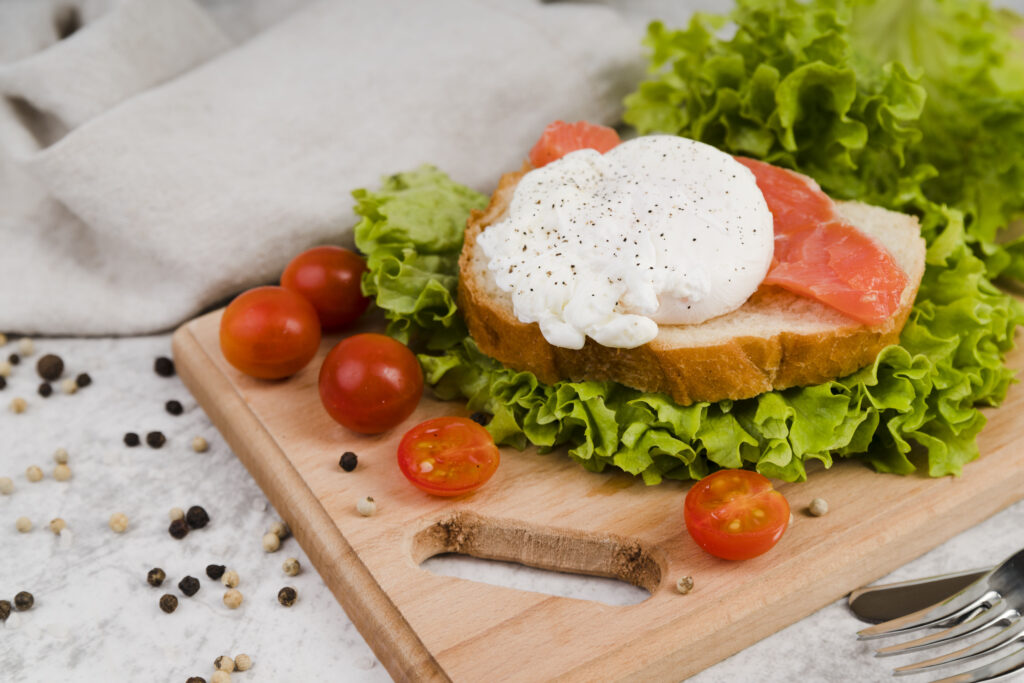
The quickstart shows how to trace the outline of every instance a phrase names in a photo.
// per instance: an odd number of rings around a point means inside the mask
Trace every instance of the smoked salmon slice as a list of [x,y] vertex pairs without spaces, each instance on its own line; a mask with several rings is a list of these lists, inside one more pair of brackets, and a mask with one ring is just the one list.
[[617,132],[611,128],[583,121],[569,123],[558,120],[548,125],[537,142],[529,153],[529,161],[536,169],[562,157],[570,152],[582,149],[594,149],[603,154],[622,142]]
[[763,283],[779,286],[795,293],[820,301],[865,324],[875,325],[892,318],[899,307],[907,277],[888,251],[868,235],[842,220],[836,212],[834,203],[811,178],[791,171],[745,157],[734,157],[753,172],[773,216],[775,237],[773,262]]

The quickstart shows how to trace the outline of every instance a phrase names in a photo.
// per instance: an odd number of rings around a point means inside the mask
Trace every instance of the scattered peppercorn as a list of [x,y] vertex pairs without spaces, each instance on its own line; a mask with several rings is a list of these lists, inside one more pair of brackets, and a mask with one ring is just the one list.
[[77,392],[78,386],[74,379],[67,378],[63,380],[60,385],[63,392],[68,395],[72,395]]
[[169,614],[174,612],[178,605],[178,600],[173,594],[164,594],[159,601],[159,606],[164,612]]
[[17,611],[25,611],[31,609],[34,604],[34,598],[32,594],[26,591],[21,591],[14,596],[14,606]]
[[55,534],[60,534],[67,526],[66,522],[61,518],[57,517],[50,521],[49,527],[51,531]]
[[284,573],[289,576],[295,576],[299,574],[301,569],[299,561],[295,558],[287,558],[282,566]]
[[229,588],[235,588],[239,584],[240,580],[238,574],[233,570],[229,570],[223,574],[221,580],[223,584]]
[[169,519],[172,521],[182,519],[185,517],[185,512],[181,508],[177,507],[172,507],[169,512]]
[[262,545],[264,551],[269,553],[277,551],[280,546],[280,538],[275,534],[269,532],[263,536]]
[[0,600],[0,621],[6,621],[12,610],[12,605],[10,601],[4,600]]
[[12,365],[9,360],[0,360],[0,377],[9,377],[12,371]]
[[252,666],[252,660],[250,656],[246,654],[239,654],[234,658],[235,668],[239,671],[243,672],[249,670]]
[[75,381],[76,385],[80,388],[84,388],[89,386],[92,382],[91,376],[87,373],[81,373],[75,377]]
[[820,517],[828,513],[828,502],[821,498],[814,498],[810,503],[808,507],[808,512],[813,516]]
[[43,479],[43,473],[41,469],[37,466],[33,465],[26,469],[26,477],[29,481],[34,483],[39,481]]
[[13,480],[9,477],[0,477],[0,494],[8,495],[14,492],[14,484]]
[[186,683],[207,683],[206,679],[198,676],[192,676],[187,679]]
[[58,448],[54,453],[54,459],[57,464],[67,464],[69,455],[67,450],[63,448]]
[[168,531],[169,530],[170,535],[176,539],[182,539],[189,533],[189,527],[187,523],[184,519],[176,519],[170,523]]
[[20,355],[13,353],[8,356],[8,362],[13,366],[19,365],[21,361]]
[[226,655],[222,655],[215,658],[215,669],[219,671],[224,671],[229,673],[234,671],[236,667],[234,659]]
[[691,576],[684,576],[677,579],[676,588],[679,593],[684,595],[689,593],[692,591],[694,584],[693,580]]
[[478,411],[471,414],[470,417],[471,420],[483,426],[487,426],[490,422],[492,418],[490,414],[480,411]]
[[297,598],[297,593],[295,589],[291,587],[283,587],[278,594],[278,600],[280,604],[286,607],[291,607],[295,602]]
[[35,351],[34,343],[32,339],[28,337],[24,337],[19,340],[18,348],[20,353],[25,356],[31,356]]
[[192,441],[192,447],[195,452],[200,453],[208,451],[208,444],[205,438],[200,436],[196,436]]
[[46,398],[50,397],[52,395],[53,391],[52,385],[48,382],[43,382],[37,387],[37,392],[41,397]]
[[183,594],[189,597],[193,596],[200,588],[200,584],[199,580],[191,576],[186,576],[179,582],[178,586]]
[[26,517],[23,516],[16,519],[16,528],[18,532],[25,533],[31,531],[32,527],[31,521]]
[[129,447],[137,447],[140,443],[140,439],[138,434],[133,432],[129,432],[124,435],[123,441],[125,445]]
[[176,416],[180,416],[183,412],[183,407],[181,403],[176,400],[170,400],[165,403],[165,410],[170,414]]
[[0,333],[0,346],[2,346],[6,345],[7,341],[7,337],[4,333]]
[[68,465],[64,464],[58,464],[54,470],[54,478],[58,481],[68,481],[72,476],[72,472]]
[[231,679],[230,674],[224,671],[216,671],[211,677],[210,683],[230,683]]
[[64,370],[64,362],[59,356],[52,354],[46,354],[38,360],[36,366],[37,372],[41,378],[47,381],[54,381],[61,377]]
[[345,472],[352,472],[357,467],[358,461],[358,456],[353,452],[347,451],[340,457],[339,465]]
[[10,409],[16,414],[20,414],[25,412],[28,406],[27,402],[24,398],[20,397],[15,397],[10,404]]
[[211,564],[206,567],[206,573],[208,577],[214,580],[219,580],[223,576],[226,569],[225,565],[219,565]]
[[5,378],[1,373],[0,375],[0,390],[2,390],[6,388],[7,384],[7,382]]
[[360,515],[368,517],[374,515],[376,512],[376,503],[372,497],[367,496],[357,501],[357,510]]
[[205,527],[210,521],[208,514],[202,506],[191,506],[188,510],[185,516],[186,521],[189,527],[193,529],[199,529]]
[[156,431],[147,433],[146,438],[146,442],[152,449],[160,449],[166,442],[166,438],[162,432]]
[[223,595],[223,601],[226,606],[231,609],[236,609],[243,603],[243,597],[241,592],[235,589],[230,589]]
[[111,515],[108,522],[110,529],[116,533],[121,533],[125,532],[128,526],[128,519],[125,514],[118,512]]
[[173,362],[170,358],[164,357],[157,357],[154,363],[154,370],[160,377],[172,377],[175,373],[175,367]]
[[152,568],[147,575],[147,582],[154,587],[158,587],[162,584],[166,577],[165,571],[160,568]]
[[288,538],[291,534],[289,527],[283,522],[279,521],[272,524],[269,531],[277,536],[282,540]]

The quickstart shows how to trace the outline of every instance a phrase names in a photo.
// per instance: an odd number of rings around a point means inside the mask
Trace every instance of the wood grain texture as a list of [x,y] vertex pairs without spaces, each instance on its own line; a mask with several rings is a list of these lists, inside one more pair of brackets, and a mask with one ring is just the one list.
[[[701,670],[877,578],[1024,497],[1024,466],[1014,441],[1021,435],[1024,389],[1014,385],[1004,407],[989,413],[990,422],[979,439],[983,457],[966,467],[962,479],[880,475],[855,462],[839,462],[830,470],[815,470],[807,483],[781,485],[796,519],[778,546],[766,555],[740,564],[719,560],[701,551],[683,530],[682,509],[687,484],[672,482],[649,488],[625,474],[589,474],[563,455],[503,450],[501,467],[486,488],[456,501],[431,497],[411,487],[397,471],[394,448],[407,427],[431,416],[465,413],[464,405],[425,398],[408,423],[378,437],[359,436],[334,423],[321,408],[315,383],[321,359],[338,338],[324,339],[318,358],[294,378],[279,382],[256,381],[233,370],[221,357],[217,335],[220,311],[183,325],[173,337],[178,373],[291,528],[318,571],[395,680],[516,681],[679,680]],[[649,589],[652,597],[637,605],[617,606],[538,594],[432,574],[417,565],[440,552],[456,552],[571,572],[618,577]],[[366,519],[355,512],[356,500],[368,494],[376,499],[379,513]],[[802,512],[814,496],[827,499],[831,512],[815,519]],[[338,459],[346,449],[359,454],[359,467],[350,474],[339,469]],[[694,591],[683,597],[674,590],[677,577],[693,575]],[[1011,356],[1013,367],[1024,365],[1024,353]]]

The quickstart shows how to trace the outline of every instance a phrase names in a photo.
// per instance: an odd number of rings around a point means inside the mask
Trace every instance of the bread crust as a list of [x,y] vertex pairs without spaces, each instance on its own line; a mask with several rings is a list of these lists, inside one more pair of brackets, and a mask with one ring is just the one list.
[[473,212],[469,218],[459,264],[458,304],[473,338],[484,353],[517,370],[530,371],[546,384],[564,380],[612,380],[643,391],[667,393],[679,404],[749,398],[773,390],[820,383],[849,374],[873,362],[883,347],[896,343],[911,310],[924,269],[924,241],[917,236],[919,251],[907,272],[908,284],[895,317],[877,326],[867,326],[830,308],[776,287],[763,286],[740,309],[721,318],[744,311],[773,310],[803,299],[799,305],[821,307],[823,316],[840,320],[826,331],[813,334],[785,331],[769,336],[735,336],[716,344],[683,346],[660,335],[645,345],[628,349],[605,347],[588,338],[581,350],[554,347],[544,339],[537,324],[519,322],[510,307],[494,298],[471,265],[478,235],[505,214],[520,178],[529,170],[528,164],[519,172],[504,174],[486,210]]

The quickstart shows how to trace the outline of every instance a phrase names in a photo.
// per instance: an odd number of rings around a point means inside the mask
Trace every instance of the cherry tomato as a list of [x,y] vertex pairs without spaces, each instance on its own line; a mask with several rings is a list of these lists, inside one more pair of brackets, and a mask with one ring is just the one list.
[[293,259],[284,270],[280,285],[299,294],[312,304],[317,312],[324,331],[335,331],[350,324],[360,317],[370,303],[370,299],[362,294],[360,286],[362,275],[367,269],[365,260],[350,250],[334,246],[321,246],[304,251]]
[[319,390],[322,403],[333,419],[351,430],[366,434],[373,434],[385,431],[402,422],[414,411],[421,397],[423,389],[423,375],[416,357],[405,345],[385,335],[368,333],[355,335],[340,342],[329,352],[322,365],[319,377]]
[[686,526],[695,542],[708,552],[723,559],[736,560],[750,559],[766,552],[777,543],[788,526],[790,511],[788,503],[783,495],[774,489],[770,481],[762,475],[751,471],[735,469],[718,471],[695,483],[685,497],[684,514]]
[[312,359],[318,350],[321,336],[320,325],[315,309],[306,299],[284,288],[267,286],[248,290],[234,299],[225,310],[220,325],[220,345],[226,360],[243,373],[262,379],[280,379],[298,372]]
[[406,433],[399,445],[397,453],[398,463],[402,472],[411,483],[425,492],[439,496],[456,496],[474,491],[487,482],[498,468],[500,458],[498,449],[489,433],[482,426],[467,418],[457,417],[438,417],[418,424]]

